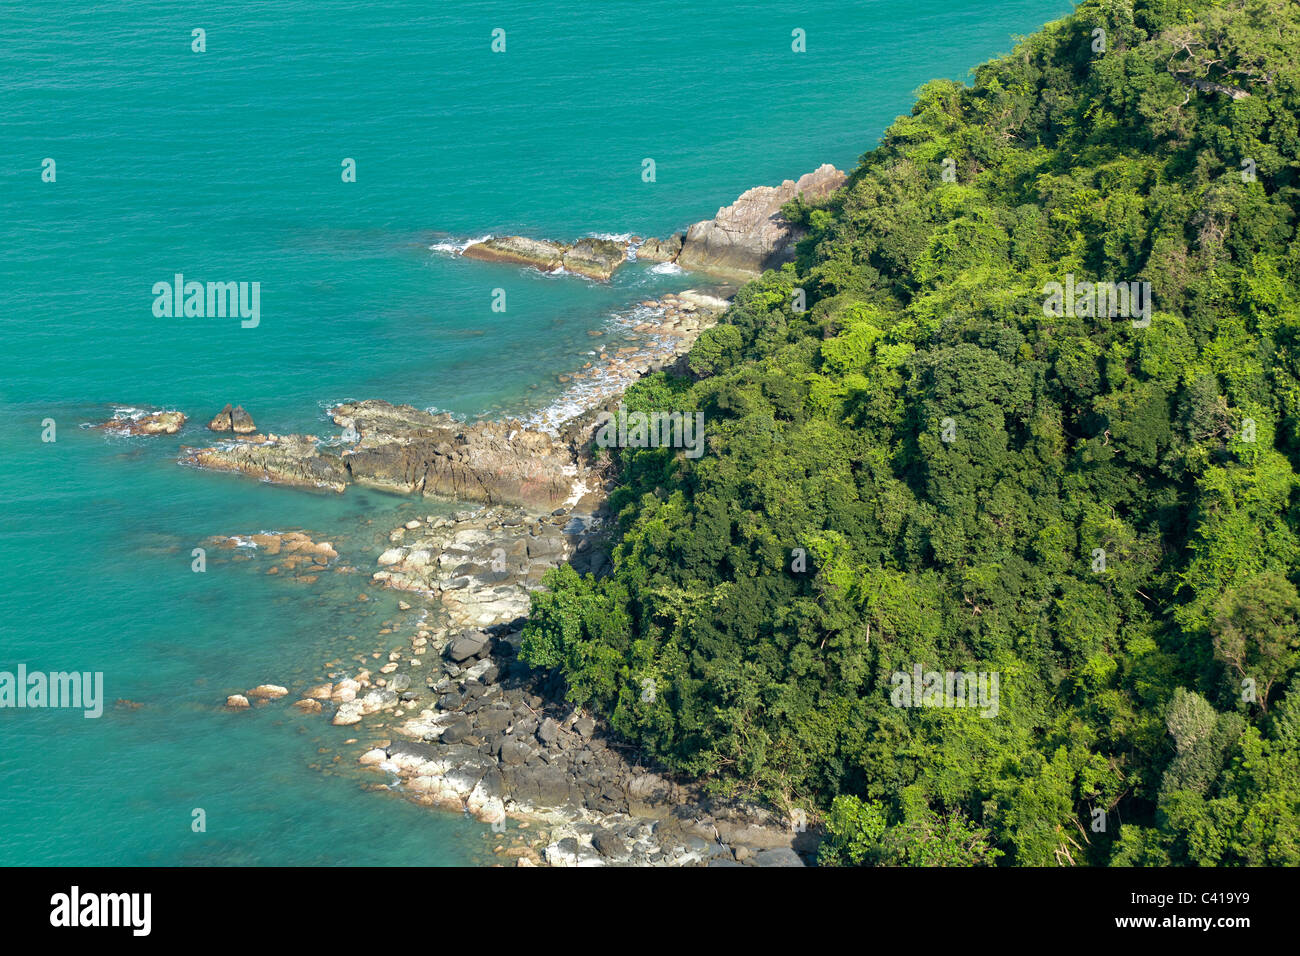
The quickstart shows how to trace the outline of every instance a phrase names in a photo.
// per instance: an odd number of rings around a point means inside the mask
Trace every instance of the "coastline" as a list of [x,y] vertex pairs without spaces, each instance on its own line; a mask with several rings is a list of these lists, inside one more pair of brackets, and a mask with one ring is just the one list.
[[[451,514],[409,520],[388,532],[385,549],[373,556],[370,585],[402,592],[401,620],[383,622],[371,651],[354,655],[355,669],[335,659],[315,684],[295,692],[272,682],[226,699],[228,709],[281,703],[327,719],[354,734],[337,755],[385,778],[367,788],[391,793],[427,807],[467,813],[492,827],[495,857],[519,866],[662,865],[805,865],[794,848],[810,850],[814,842],[804,829],[763,806],[709,797],[698,783],[675,779],[612,735],[602,723],[562,700],[563,689],[518,660],[517,652],[531,597],[546,571],[566,564],[579,573],[602,573],[610,561],[605,546],[610,526],[606,495],[614,483],[589,452],[596,414],[615,406],[629,386],[649,373],[679,365],[700,333],[714,324],[727,301],[686,290],[640,304],[636,318],[650,345],[640,354],[612,361],[606,374],[593,373],[572,391],[589,398],[569,416],[546,422],[574,455],[569,496],[555,509],[484,503]],[[321,571],[334,560],[327,544],[303,543],[285,534]],[[230,535],[233,546],[279,552],[280,541],[266,536]]]
[[[717,865],[802,866],[817,844],[805,825],[756,804],[710,796],[699,782],[673,778],[592,716],[568,703],[557,679],[531,669],[517,655],[533,592],[556,567],[600,576],[610,567],[608,494],[616,486],[609,459],[595,452],[593,439],[601,414],[615,410],[629,386],[665,368],[681,373],[694,343],[730,306],[737,282],[791,258],[799,232],[780,217],[781,206],[806,187],[820,199],[843,183],[843,174],[825,165],[797,181],[749,190],[715,217],[667,240],[590,236],[571,245],[513,237],[452,243],[437,251],[600,281],[644,248],[657,269],[680,270],[679,257],[717,284],[662,294],[611,314],[610,323],[627,344],[606,345],[607,329],[591,330],[592,347],[583,366],[557,376],[561,397],[526,417],[471,422],[379,400],[344,402],[325,411],[341,432],[333,436],[261,433],[243,408],[226,406],[207,427],[223,434],[206,447],[183,446],[177,463],[338,495],[353,485],[467,506],[452,515],[409,519],[391,530],[371,569],[355,556],[346,566],[331,545],[298,532],[228,533],[204,544],[281,556],[268,575],[283,569],[311,582],[323,571],[369,573],[369,586],[400,591],[399,619],[382,622],[372,651],[327,662],[319,679],[295,690],[270,681],[224,699],[228,711],[281,703],[354,730],[336,757],[386,777],[367,788],[394,792],[418,804],[470,814],[503,836],[493,852],[520,865]],[[106,423],[142,434],[174,434],[184,414],[134,412],[127,422]]]

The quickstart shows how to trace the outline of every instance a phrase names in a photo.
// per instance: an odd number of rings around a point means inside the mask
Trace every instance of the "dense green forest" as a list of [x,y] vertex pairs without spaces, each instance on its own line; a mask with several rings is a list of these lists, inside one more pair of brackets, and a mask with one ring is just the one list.
[[[704,411],[708,450],[696,460],[671,449],[618,449],[614,570],[599,581],[561,568],[535,598],[523,649],[528,662],[561,673],[570,696],[668,766],[722,791],[801,808],[826,825],[821,861],[840,864],[1155,865],[1300,864],[1300,347],[1298,201],[1300,190],[1300,5],[1288,0],[1090,0],[961,83],[931,82],[828,201],[785,209],[807,232],[795,263],[749,284],[689,356],[691,376],[651,375],[626,396],[629,410]],[[998,674],[997,715],[965,707],[896,707],[893,674],[923,670]],[[1150,283],[1145,314],[1090,307],[1086,283]],[[1086,290],[1063,307],[1046,305],[1053,281]]]

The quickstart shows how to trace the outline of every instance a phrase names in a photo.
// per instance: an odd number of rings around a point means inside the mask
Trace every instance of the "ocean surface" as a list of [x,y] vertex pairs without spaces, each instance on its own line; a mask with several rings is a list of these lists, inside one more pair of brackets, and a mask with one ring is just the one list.
[[[677,4],[664,2],[434,3],[327,0],[89,3],[0,5],[0,449],[0,671],[103,671],[106,708],[97,720],[73,710],[0,709],[0,865],[463,864],[488,860],[488,827],[366,789],[380,778],[357,770],[351,731],[279,703],[236,714],[221,707],[226,696],[268,681],[299,689],[380,646],[397,598],[367,585],[383,535],[399,521],[454,507],[354,489],[338,496],[291,490],[176,465],[180,445],[206,443],[205,422],[228,401],[245,406],[263,431],[333,434],[323,410],[344,399],[383,398],[467,416],[538,415],[569,400],[557,378],[589,361],[593,329],[618,339],[613,319],[652,294],[705,284],[705,279],[632,265],[606,284],[457,259],[448,251],[472,237],[515,233],[568,240],[590,234],[662,236],[712,215],[748,187],[794,178],[828,161],[848,171],[930,77],[957,77],[1072,8],[1066,0],[882,0],[816,3]],[[208,536],[294,529],[333,543],[352,573],[327,573],[313,583],[266,574],[267,563],[212,554],[204,574],[191,571],[191,550]],[[156,318],[152,288],[179,273],[192,280],[260,282],[260,324],[244,329],[238,318]],[[192,418],[179,436],[125,439],[82,427],[127,406],[179,408]],[[806,54],[791,51],[793,29],[806,32]],[[506,312],[492,311],[494,289],[505,289]],[[505,30],[505,52],[491,51],[493,30]],[[355,160],[356,182],[343,182],[343,160]],[[206,51],[193,52],[193,30],[205,30]],[[642,181],[643,160],[655,161],[655,182]]]

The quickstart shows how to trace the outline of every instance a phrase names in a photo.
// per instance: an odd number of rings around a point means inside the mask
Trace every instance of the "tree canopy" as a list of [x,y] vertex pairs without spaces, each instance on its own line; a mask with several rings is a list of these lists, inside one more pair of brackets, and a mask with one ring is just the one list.
[[[668,448],[619,450],[613,571],[599,580],[561,568],[535,598],[523,645],[526,660],[563,675],[571,701],[605,715],[618,732],[673,769],[704,778],[720,791],[753,795],[825,816],[823,862],[847,864],[1300,864],[1300,511],[1300,323],[1296,216],[1300,166],[1300,5],[1281,0],[1089,0],[960,83],[932,81],[828,201],[785,208],[806,233],[796,261],[744,287],[719,326],[699,337],[687,377],[654,374],[628,392],[627,407],[705,413],[708,450],[696,460]],[[919,664],[924,670],[999,674],[997,716],[966,708],[894,706],[890,678]],[[1150,283],[1146,318],[1095,309],[1044,310],[1046,284]]]

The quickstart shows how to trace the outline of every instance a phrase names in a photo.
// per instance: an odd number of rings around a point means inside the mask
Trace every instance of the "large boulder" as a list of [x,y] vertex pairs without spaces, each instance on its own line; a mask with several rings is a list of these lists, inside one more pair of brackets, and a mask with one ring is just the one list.
[[657,774],[647,773],[631,777],[627,785],[627,794],[630,811],[634,816],[657,817],[666,813],[672,797],[672,785]]
[[482,242],[471,244],[463,250],[462,255],[469,258],[531,266],[545,272],[551,272],[561,267],[567,247],[559,243],[516,236],[490,238]]
[[232,431],[238,434],[254,434],[257,430],[256,426],[252,418],[246,410],[241,406],[236,406],[230,413]]
[[761,867],[802,867],[806,865],[801,857],[792,849],[788,847],[779,847],[759,850],[754,857],[754,865]]
[[746,191],[731,205],[720,209],[714,219],[693,224],[687,231],[681,251],[674,261],[683,268],[703,270],[742,279],[751,278],[793,259],[794,247],[801,235],[780,213],[781,206],[801,194],[808,200],[822,199],[844,184],[846,175],[828,163],[794,181],[787,180],[777,187],[760,186]]
[[232,430],[232,424],[231,419],[232,407],[230,403],[227,403],[208,424],[208,429],[215,432],[228,432]]
[[541,723],[536,734],[538,740],[543,744],[548,746],[554,743],[558,737],[559,733],[559,726],[554,719],[547,717]]
[[626,258],[625,247],[614,241],[588,237],[579,240],[565,252],[563,259],[563,267],[568,271],[599,280],[608,280]]
[[625,839],[612,831],[604,829],[598,829],[593,835],[592,842],[593,846],[602,856],[612,859],[620,859],[627,856],[627,844]]
[[635,253],[637,261],[662,262],[674,262],[681,252],[686,233],[678,232],[665,239],[648,238],[636,249]]
[[460,664],[478,656],[485,649],[490,638],[487,634],[480,631],[466,631],[453,640],[447,645],[446,656],[455,663]]
[[574,798],[568,775],[557,766],[541,764],[536,766],[502,768],[505,788],[516,802],[527,807],[540,808],[552,808],[563,807],[572,803]]

